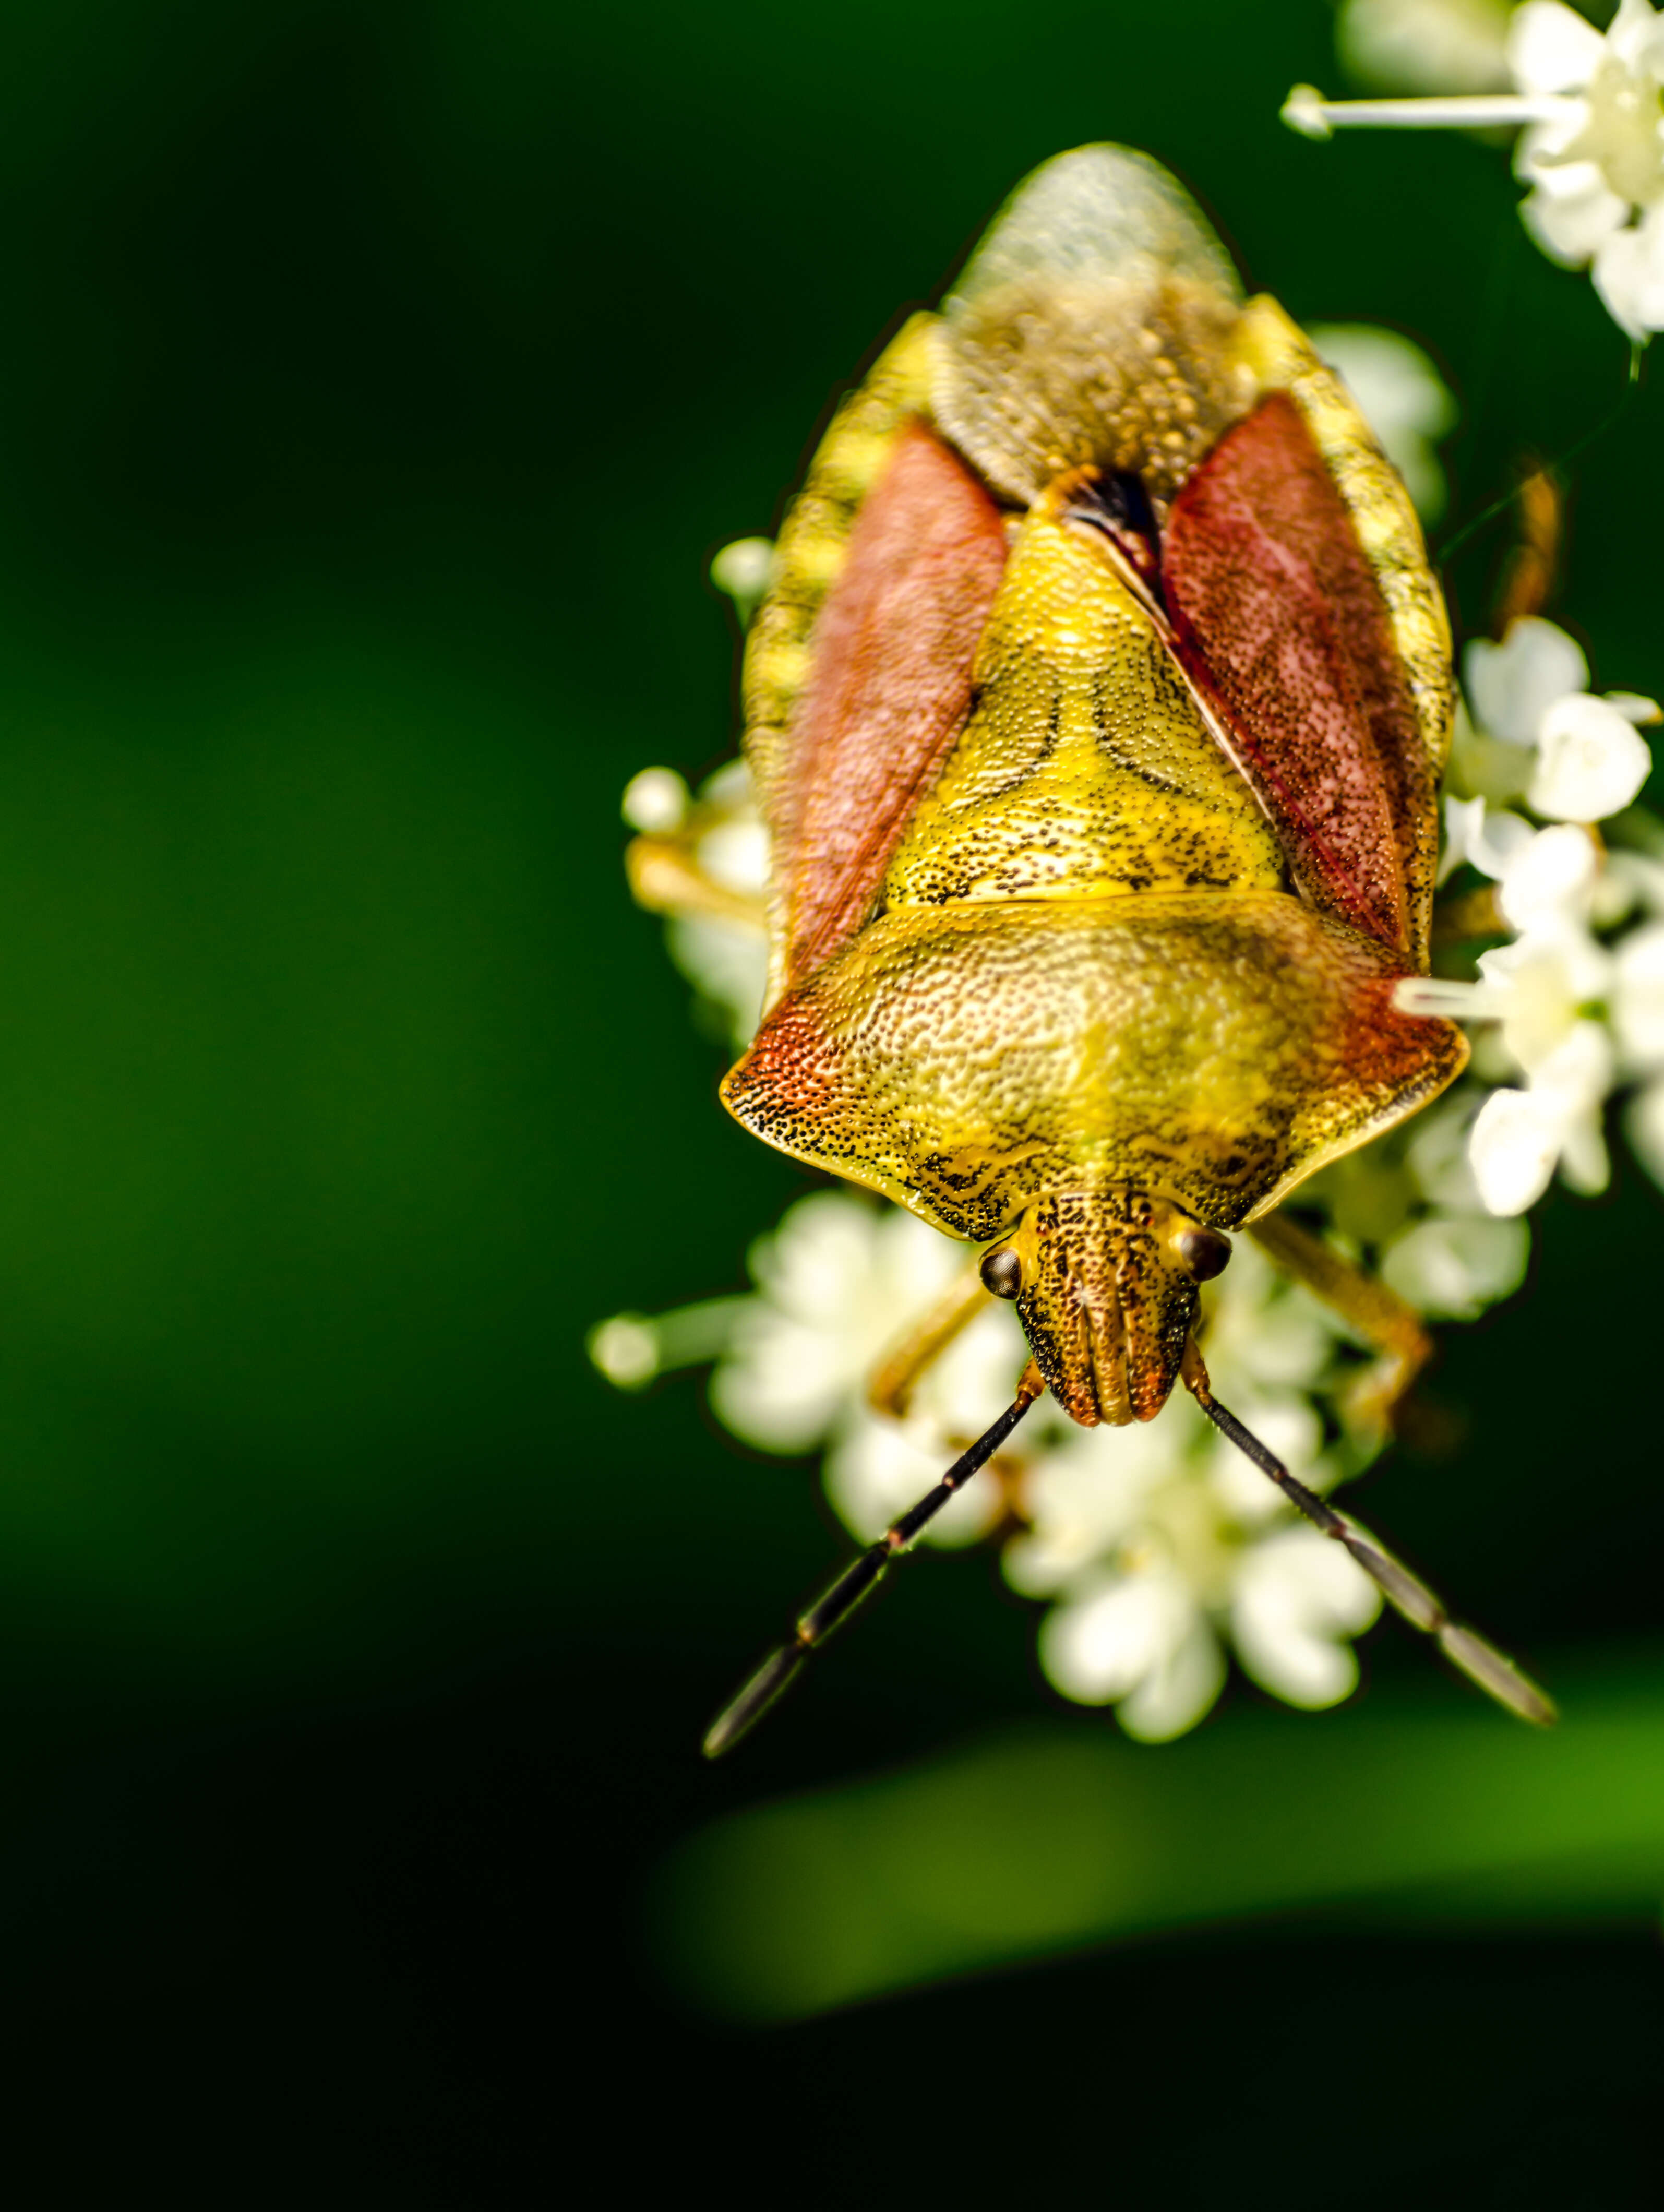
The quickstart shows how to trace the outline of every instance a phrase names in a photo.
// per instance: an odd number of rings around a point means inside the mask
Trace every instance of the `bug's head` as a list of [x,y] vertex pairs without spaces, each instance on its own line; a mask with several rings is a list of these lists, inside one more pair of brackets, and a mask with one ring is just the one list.
[[1171,1203],[1121,1185],[1086,1191],[1049,1194],[1028,1207],[1014,1231],[984,1255],[981,1278],[991,1292],[1014,1301],[1040,1370],[1056,1399],[1074,1420],[1088,1425],[1148,1420],[1159,1412],[1173,1388],[1197,1313],[1200,1283],[1219,1273],[1230,1257],[1230,1240]]

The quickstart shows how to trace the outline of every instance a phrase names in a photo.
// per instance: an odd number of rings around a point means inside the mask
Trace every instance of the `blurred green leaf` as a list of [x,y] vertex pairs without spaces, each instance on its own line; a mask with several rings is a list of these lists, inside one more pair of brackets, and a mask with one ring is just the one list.
[[1664,1895],[1664,1660],[1561,1665],[1549,1668],[1566,1717],[1552,1733],[1527,1730],[1435,1683],[1412,1702],[1367,1701],[1321,1722],[1272,1709],[1244,1709],[1155,1753],[1090,1722],[1023,1729],[906,1772],[750,1809],[697,1833],[661,1868],[651,1905],[665,1972],[701,2008],[754,2022],[794,2019],[940,1978],[1147,1932],[1303,1908],[1455,1925],[1525,1918],[1632,1919],[1654,1914]]

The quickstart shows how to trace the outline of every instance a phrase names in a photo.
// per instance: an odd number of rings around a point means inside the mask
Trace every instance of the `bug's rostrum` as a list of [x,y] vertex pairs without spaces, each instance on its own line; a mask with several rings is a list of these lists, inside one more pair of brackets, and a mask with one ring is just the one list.
[[1072,1419],[1087,1425],[1150,1420],[1162,1409],[1178,1376],[1186,1344],[1197,1317],[1199,1282],[1219,1273],[1230,1255],[1230,1242],[1169,1200],[1121,1183],[1048,1194],[1027,1208],[1015,1233],[993,1258],[1011,1253],[1021,1268],[1017,1311],[1047,1384]]

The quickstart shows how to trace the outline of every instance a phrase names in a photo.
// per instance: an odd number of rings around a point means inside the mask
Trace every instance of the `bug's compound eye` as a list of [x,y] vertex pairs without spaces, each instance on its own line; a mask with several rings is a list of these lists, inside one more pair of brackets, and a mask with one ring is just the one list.
[[981,1264],[981,1279],[985,1287],[991,1294],[1005,1300],[1015,1300],[1022,1291],[1022,1266],[1017,1252],[1007,1246],[997,1248],[985,1255]]
[[1231,1257],[1232,1247],[1227,1237],[1205,1227],[1192,1227],[1182,1231],[1175,1240],[1178,1251],[1193,1274],[1200,1281],[1213,1279],[1223,1272]]

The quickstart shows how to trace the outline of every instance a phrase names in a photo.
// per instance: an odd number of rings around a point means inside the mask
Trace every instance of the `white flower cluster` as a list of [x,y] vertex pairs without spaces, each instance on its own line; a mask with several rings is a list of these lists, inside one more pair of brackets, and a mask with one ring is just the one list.
[[[1524,0],[1503,25],[1480,0],[1351,0],[1339,26],[1343,56],[1376,78],[1393,75],[1439,97],[1330,102],[1309,85],[1295,87],[1284,109],[1284,122],[1304,135],[1324,140],[1338,127],[1461,128],[1519,127],[1515,172],[1530,188],[1521,210],[1526,226],[1543,252],[1566,266],[1591,267],[1595,289],[1612,317],[1636,343],[1664,327],[1664,17],[1644,0],[1623,0],[1605,34],[1560,0]],[[1500,78],[1512,91],[1485,90]]]
[[[1659,842],[1658,824],[1632,806],[1652,763],[1637,725],[1658,719],[1655,702],[1631,694],[1591,695],[1583,653],[1564,630],[1538,617],[1515,622],[1500,645],[1476,640],[1464,657],[1467,697],[1447,781],[1442,879],[1466,866],[1496,887],[1475,933],[1508,939],[1479,956],[1477,981],[1417,979],[1399,986],[1401,1007],[1486,1024],[1475,1054],[1476,1073],[1495,1085],[1473,1116],[1470,1158],[1485,1206],[1499,1217],[1521,1214],[1539,1199],[1555,1173],[1583,1194],[1604,1189],[1610,1173],[1603,1124],[1606,1099],[1620,1083],[1650,1078],[1630,1111],[1630,1127],[1640,1155],[1653,1172],[1664,1176],[1664,926],[1652,918],[1664,904],[1664,867],[1637,846]],[[1589,826],[1618,816],[1612,849]]]
[[[1357,1677],[1350,1641],[1377,1617],[1376,1589],[1341,1550],[1309,1528],[1180,1394],[1152,1425],[1082,1431],[1043,1401],[997,1458],[928,1528],[925,1541],[958,1547],[1005,1530],[1003,1569],[1014,1589],[1049,1603],[1039,1644],[1044,1671],[1060,1692],[1084,1704],[1114,1704],[1127,1732],[1150,1741],[1178,1735],[1205,1714],[1224,1682],[1228,1647],[1260,1685],[1293,1705],[1321,1708],[1347,1696]],[[1011,1307],[993,1298],[922,1376],[904,1421],[880,1418],[866,1403],[866,1384],[885,1352],[967,1268],[966,1249],[896,1207],[841,1191],[803,1199],[751,1250],[755,1295],[650,1320],[622,1316],[592,1334],[592,1356],[613,1381],[640,1387],[664,1364],[716,1356],[710,1401],[726,1425],[750,1443],[785,1453],[823,1448],[827,1494],[853,1535],[868,1542],[932,1486],[946,1464],[1006,1406],[1027,1351]],[[1209,1372],[1245,1421],[1320,1492],[1369,1464],[1383,1439],[1350,1409],[1361,1369],[1339,1322],[1242,1239],[1225,1275],[1205,1291]],[[1421,1132],[1421,1152],[1353,1172],[1347,1201],[1395,1211],[1387,1272],[1426,1295],[1430,1310],[1469,1312],[1518,1286],[1527,1254],[1524,1225],[1477,1218],[1449,1133]],[[1420,1172],[1438,1188],[1437,1204],[1416,1182]]]

